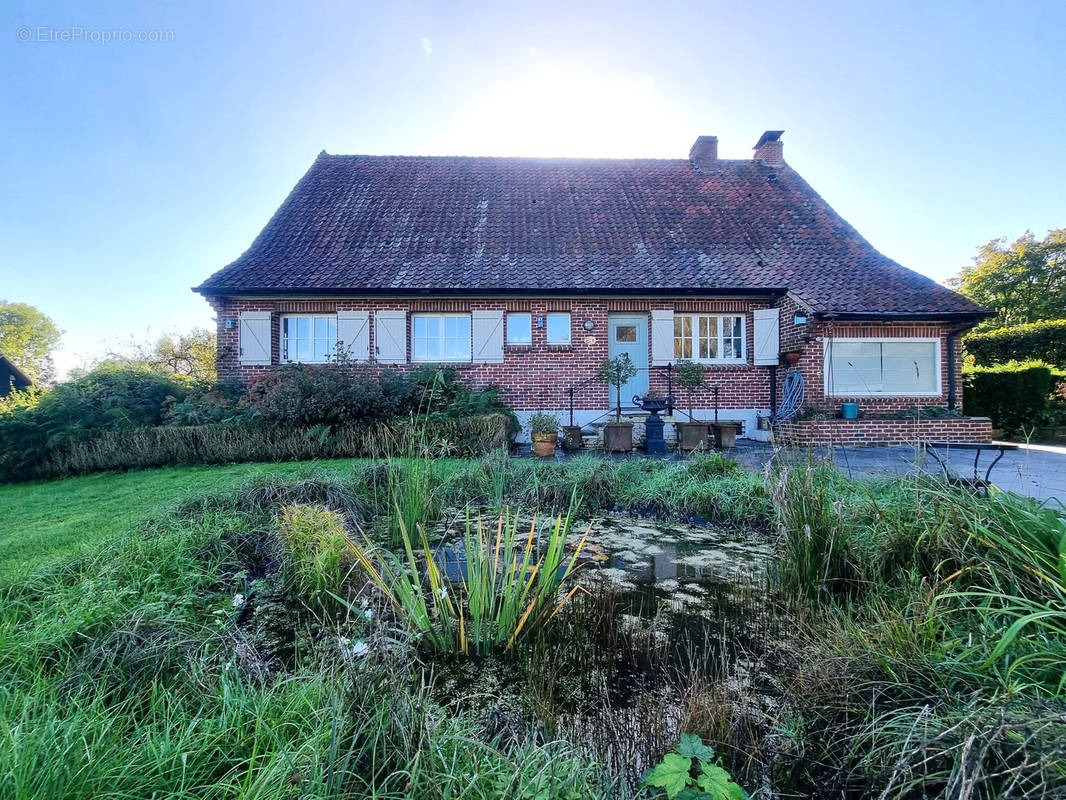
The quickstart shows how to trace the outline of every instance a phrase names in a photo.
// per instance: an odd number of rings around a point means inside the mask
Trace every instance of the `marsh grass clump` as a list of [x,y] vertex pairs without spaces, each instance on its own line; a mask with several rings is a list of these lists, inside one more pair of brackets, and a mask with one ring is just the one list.
[[854,565],[853,544],[839,503],[832,493],[825,473],[832,468],[808,465],[804,467],[785,466],[774,476],[772,488],[778,533],[780,581],[784,589],[808,600],[815,600],[847,591],[857,577]]
[[288,505],[316,505],[339,512],[348,524],[353,526],[366,524],[373,512],[372,505],[360,494],[358,483],[344,479],[332,474],[319,474],[296,480],[285,480],[275,476],[258,477],[237,490],[196,496],[183,501],[176,509],[177,515],[188,518],[200,516],[208,512],[226,512],[259,518],[272,517],[278,508]]
[[299,504],[282,507],[279,517],[279,535],[283,549],[282,573],[291,590],[313,608],[328,614],[334,608],[353,559],[354,546],[345,532],[342,518],[335,511]]

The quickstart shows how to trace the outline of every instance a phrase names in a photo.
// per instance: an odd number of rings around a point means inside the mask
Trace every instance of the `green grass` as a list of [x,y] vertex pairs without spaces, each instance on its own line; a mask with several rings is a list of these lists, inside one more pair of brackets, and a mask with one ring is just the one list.
[[33,483],[0,485],[0,509],[6,522],[0,536],[0,585],[19,578],[36,568],[84,553],[119,534],[130,531],[150,517],[192,495],[232,489],[258,476],[274,475],[287,479],[296,479],[314,472],[332,472],[343,474],[353,467],[350,459],[317,462],[164,468],[123,473],[106,473]]

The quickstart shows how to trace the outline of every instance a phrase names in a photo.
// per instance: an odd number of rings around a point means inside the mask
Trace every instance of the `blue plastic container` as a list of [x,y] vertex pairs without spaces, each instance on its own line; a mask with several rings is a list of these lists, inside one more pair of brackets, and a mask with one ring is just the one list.
[[843,402],[841,405],[841,416],[845,419],[857,419],[859,416],[859,404],[856,402]]

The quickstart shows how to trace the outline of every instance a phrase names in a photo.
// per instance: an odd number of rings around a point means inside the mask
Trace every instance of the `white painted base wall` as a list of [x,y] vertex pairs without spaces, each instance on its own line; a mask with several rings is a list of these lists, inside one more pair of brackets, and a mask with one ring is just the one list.
[[[770,431],[757,430],[757,416],[769,416],[769,409],[720,409],[717,417],[722,420],[742,420],[744,424],[744,434],[738,434],[738,438],[745,438],[760,441],[769,441]],[[583,426],[595,421],[606,421],[610,417],[604,417],[603,412],[574,410],[574,424]],[[521,428],[515,440],[521,443],[530,443],[528,421],[533,412],[529,411],[516,411]],[[688,420],[687,412],[678,411],[675,417],[664,417],[666,439],[671,442],[675,437],[673,421],[683,422]],[[694,416],[698,421],[713,421],[715,417],[713,409],[694,409]],[[560,425],[569,425],[569,411],[548,410],[546,413],[554,414],[560,421]]]

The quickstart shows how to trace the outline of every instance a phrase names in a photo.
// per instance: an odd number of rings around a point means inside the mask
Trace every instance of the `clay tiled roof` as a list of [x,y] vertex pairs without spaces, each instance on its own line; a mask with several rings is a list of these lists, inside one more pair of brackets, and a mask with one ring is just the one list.
[[845,313],[966,315],[981,312],[972,302],[880,254],[824,202],[792,168],[745,160],[719,160],[698,171],[689,160],[628,160],[343,156],[321,154],[245,253],[196,288],[206,296],[256,293],[591,293],[634,294],[791,291],[817,311]]

